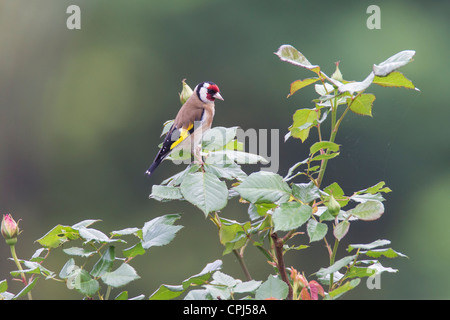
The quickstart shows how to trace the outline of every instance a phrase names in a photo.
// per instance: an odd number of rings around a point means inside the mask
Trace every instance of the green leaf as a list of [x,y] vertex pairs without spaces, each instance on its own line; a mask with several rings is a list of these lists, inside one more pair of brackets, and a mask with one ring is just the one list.
[[415,50],[404,50],[392,56],[386,60],[379,64],[373,66],[373,70],[376,76],[382,76],[380,77],[386,76],[390,73],[403,66],[407,64],[411,61],[415,54]]
[[19,259],[20,262],[24,264],[25,268],[22,270],[18,270],[12,271],[9,273],[15,277],[20,277],[21,273],[34,274],[41,274],[47,277],[53,277],[54,273],[43,266],[39,263],[31,261],[23,260]]
[[397,71],[395,71],[383,77],[377,76],[375,76],[373,83],[385,87],[402,87],[419,91],[410,80],[406,78],[403,74]]
[[310,219],[307,225],[307,232],[311,243],[312,242],[317,241],[323,239],[327,233],[328,229],[328,226],[324,223],[317,222],[316,220],[312,219]]
[[83,269],[78,269],[78,272],[76,272],[76,276],[73,280],[74,285],[75,283],[75,289],[84,295],[88,296],[92,296],[96,293],[97,293],[100,287],[100,286],[97,280],[91,278],[91,277],[87,271]]
[[123,255],[127,258],[132,258],[138,255],[142,255],[145,254],[145,250],[142,246],[142,243],[140,242],[135,245],[122,251]]
[[381,192],[388,193],[392,191],[390,188],[386,187],[384,187],[385,183],[383,180],[375,185],[366,189],[365,189],[355,192],[355,194],[361,194],[365,193],[374,194]]
[[343,221],[342,221],[336,225],[333,231],[333,233],[336,239],[340,241],[347,233],[349,229],[350,225],[350,222],[345,220]]
[[346,206],[348,204],[349,200],[349,199],[344,196],[344,192],[342,188],[340,187],[338,183],[335,182],[325,188],[323,192],[329,194],[324,196],[324,197],[327,203],[328,202],[331,195],[335,198],[341,207],[341,208]]
[[317,142],[313,144],[310,148],[310,154],[312,155],[322,149],[326,149],[330,151],[336,152],[339,151],[339,145],[333,142],[329,141],[320,141],[322,142]]
[[328,275],[334,273],[338,271],[342,268],[353,262],[356,257],[356,255],[351,255],[353,256],[347,256],[337,261],[332,265],[326,268],[320,268],[318,272],[316,274],[318,278],[323,278]]
[[359,285],[361,279],[357,278],[350,281],[348,281],[336,289],[328,293],[328,296],[332,299],[336,299],[341,296],[345,293],[349,291]]
[[394,250],[391,248],[386,248],[382,249],[376,249],[365,251],[363,251],[359,252],[373,258],[378,258],[382,256],[389,258],[404,257],[406,257],[407,256],[403,254]]
[[274,173],[265,171],[261,171],[250,174],[239,186],[233,188],[233,190],[237,191],[242,198],[252,203],[273,203],[278,201],[285,202],[289,200],[291,193],[291,191],[288,185],[283,179],[282,177]]
[[253,292],[261,286],[262,281],[251,280],[249,281],[238,283],[237,284],[232,290],[234,293],[248,293]]
[[75,260],[72,258],[70,258],[65,264],[61,270],[59,274],[59,277],[63,279],[66,279],[70,277],[73,273],[75,269],[80,268],[75,265]]
[[294,94],[297,91],[303,88],[320,80],[320,78],[306,78],[308,79],[298,80],[297,80],[291,83],[290,88],[290,92],[288,96],[287,96],[288,98]]
[[281,60],[292,64],[300,67],[308,69],[318,74],[320,73],[320,67],[317,65],[313,65],[308,61],[304,55],[291,45],[282,45],[275,53]]
[[281,300],[286,298],[288,294],[288,285],[283,281],[273,275],[269,275],[268,279],[260,285],[255,294],[255,300],[262,300],[272,298],[279,299]]
[[361,267],[353,266],[349,268],[345,275],[345,278],[360,278],[374,276],[372,275],[376,274],[376,270],[366,267]]
[[179,187],[172,186],[154,185],[152,187],[152,192],[149,197],[155,199],[159,201],[172,200],[178,200],[183,199],[181,192]]
[[101,276],[105,273],[111,271],[115,257],[115,246],[111,246],[107,248],[107,249],[93,267],[93,268],[90,273],[94,278],[100,277]]
[[219,178],[231,180],[238,179],[236,180],[241,181],[247,177],[247,174],[242,170],[240,166],[236,164],[233,160],[229,159],[226,153],[222,152],[211,152],[208,156],[205,161],[204,167],[205,171],[214,175]]
[[135,236],[140,229],[138,228],[132,227],[134,228],[126,228],[121,230],[115,231],[110,232],[111,236],[118,236],[129,235],[134,234]]
[[221,210],[226,206],[228,199],[228,189],[225,183],[212,174],[207,172],[195,172],[197,173],[192,173],[186,176],[181,184],[181,192],[185,199],[202,210],[206,217],[211,212]]
[[15,300],[23,296],[24,296],[32,290],[36,284],[36,283],[38,279],[39,278],[35,278],[25,286],[18,294],[13,297],[13,300]]
[[202,138],[202,146],[203,150],[208,151],[220,150],[229,143],[236,137],[237,127],[226,128],[224,127],[215,127],[205,132]]
[[69,255],[79,256],[84,257],[88,257],[96,253],[95,251],[90,251],[84,248],[76,247],[73,247],[69,248],[63,249],[63,252]]
[[372,94],[362,94],[358,96],[357,96],[350,105],[350,110],[355,113],[361,115],[365,115],[372,116],[372,106],[375,99],[375,96]]
[[225,219],[221,219],[221,224],[219,228],[219,237],[221,244],[225,246],[226,248],[223,253],[223,255],[230,253],[232,250],[241,248],[245,244],[247,240],[246,233],[251,226],[250,222],[248,222],[241,224],[235,221]]
[[372,249],[390,244],[391,242],[391,241],[383,239],[381,239],[372,242],[368,244],[353,244],[349,245],[347,251],[350,252],[355,249],[361,249],[365,250]]
[[0,294],[4,292],[8,289],[7,280],[4,280],[0,281]]
[[174,238],[176,234],[183,226],[175,225],[172,224],[182,216],[178,214],[169,214],[162,216],[158,217],[150,221],[145,223],[142,229],[143,236],[142,245],[143,249],[147,249],[154,246],[163,246],[171,242]]
[[149,300],[164,300],[173,299],[179,296],[188,288],[192,285],[199,286],[206,283],[210,278],[213,272],[221,269],[222,263],[221,259],[207,264],[203,270],[198,274],[191,277],[183,281],[182,285],[168,285],[164,284],[159,287],[149,298]]
[[363,81],[357,82],[350,82],[345,84],[338,87],[338,91],[341,93],[350,92],[348,93],[353,94],[356,92],[361,92],[368,88],[372,83],[375,75],[372,71]]
[[288,202],[286,203],[282,203],[278,208],[274,210],[272,217],[275,227],[274,231],[288,231],[296,229],[308,221],[312,214],[312,209],[310,206],[301,204],[297,202]]
[[87,242],[92,241],[102,243],[112,242],[117,240],[112,240],[102,232],[96,229],[90,228],[82,227],[78,229],[80,237],[86,241]]
[[69,226],[57,225],[46,234],[36,241],[41,245],[46,248],[56,248],[68,241],[76,239],[79,237],[78,231]]
[[215,261],[207,264],[200,273],[192,276],[187,279],[185,279],[182,283],[183,288],[186,289],[192,285],[197,286],[204,284],[209,280],[212,274],[216,271],[221,269],[222,265],[222,261],[221,260],[217,260]]
[[162,284],[149,298],[149,300],[168,300],[173,299],[181,295],[185,290],[182,285],[170,285]]
[[162,182],[161,181],[161,185],[175,186],[179,186],[187,175],[191,173],[196,172],[201,168],[198,164],[190,164],[186,169],[166,179]]
[[314,157],[309,161],[319,161],[331,159],[336,157],[341,153],[337,152],[334,152],[336,153],[322,154]]
[[128,300],[128,291],[124,291],[122,292],[118,295],[116,296],[114,300]]
[[84,220],[73,225],[72,228],[78,230],[83,227],[85,228],[97,222],[101,221],[102,220],[94,219],[87,219],[89,220]]
[[320,190],[315,185],[312,181],[308,183],[306,183],[292,184],[292,195],[297,199],[301,201],[305,204],[309,203],[314,200],[320,198]]
[[352,215],[363,221],[371,221],[376,220],[381,217],[381,216],[384,212],[384,208],[383,204],[379,201],[368,201],[366,202],[358,204],[355,208],[354,208],[348,211],[347,212],[347,213]]
[[135,280],[140,278],[133,267],[126,263],[124,263],[118,268],[111,272],[107,272],[102,275],[101,278],[104,283],[110,286],[115,288],[123,286]]
[[232,161],[237,163],[238,164],[257,164],[258,162],[263,164],[267,164],[268,160],[263,157],[259,155],[237,150],[231,150],[225,149],[227,150],[219,150],[211,153],[208,155],[215,155],[221,157],[225,156]]
[[289,129],[292,137],[301,139],[303,143],[308,137],[310,129],[312,126],[316,125],[319,118],[319,113],[314,109],[299,109],[294,113],[293,118],[293,124]]

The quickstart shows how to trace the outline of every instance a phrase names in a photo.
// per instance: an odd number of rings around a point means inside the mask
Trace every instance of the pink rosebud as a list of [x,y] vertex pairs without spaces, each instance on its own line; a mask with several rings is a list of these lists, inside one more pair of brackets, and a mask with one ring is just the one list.
[[[14,244],[17,240],[17,236],[19,232],[18,224],[16,222],[9,213],[8,215],[3,215],[3,217],[1,225],[1,233],[3,237],[4,237],[8,244]],[[8,240],[12,240],[14,242],[12,242]]]

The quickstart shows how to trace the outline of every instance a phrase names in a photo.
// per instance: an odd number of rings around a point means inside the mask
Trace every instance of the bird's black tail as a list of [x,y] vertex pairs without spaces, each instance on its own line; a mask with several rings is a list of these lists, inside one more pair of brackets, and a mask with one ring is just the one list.
[[151,176],[151,175],[154,171],[159,165],[162,162],[163,158],[161,158],[157,157],[150,166],[145,173],[147,176]]

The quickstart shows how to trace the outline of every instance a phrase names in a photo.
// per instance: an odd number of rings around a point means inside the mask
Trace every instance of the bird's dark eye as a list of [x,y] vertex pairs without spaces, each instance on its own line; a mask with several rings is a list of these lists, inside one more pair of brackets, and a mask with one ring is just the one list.
[[208,92],[210,95],[213,95],[217,92],[213,89],[209,89]]

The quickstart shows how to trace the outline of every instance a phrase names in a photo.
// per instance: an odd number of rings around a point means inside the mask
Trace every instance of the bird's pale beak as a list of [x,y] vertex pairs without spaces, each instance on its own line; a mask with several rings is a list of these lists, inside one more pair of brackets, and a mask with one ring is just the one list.
[[217,92],[213,97],[216,99],[218,99],[224,101],[223,97],[220,95],[221,94]]

